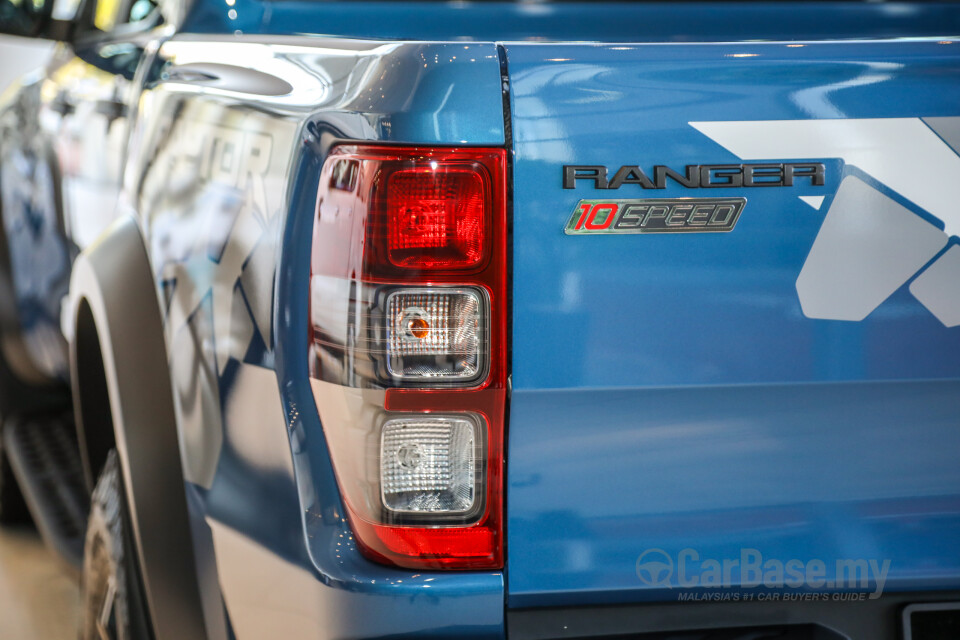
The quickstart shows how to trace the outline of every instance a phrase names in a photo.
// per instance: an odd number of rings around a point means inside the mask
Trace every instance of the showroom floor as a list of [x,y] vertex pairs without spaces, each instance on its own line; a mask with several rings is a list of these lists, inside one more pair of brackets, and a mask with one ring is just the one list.
[[0,637],[21,640],[71,640],[76,638],[79,590],[77,574],[69,569],[45,547],[33,528],[0,528]]

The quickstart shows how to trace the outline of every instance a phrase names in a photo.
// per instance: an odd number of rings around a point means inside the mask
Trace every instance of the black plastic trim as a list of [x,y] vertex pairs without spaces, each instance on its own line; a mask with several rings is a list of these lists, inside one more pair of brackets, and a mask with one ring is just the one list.
[[[947,592],[918,592],[885,594],[878,598],[855,601],[824,600],[685,602],[508,610],[506,618],[508,639],[513,640],[607,639],[666,640],[678,632],[702,632],[709,629],[721,635],[724,631],[736,632],[746,627],[783,628],[786,634],[807,631],[808,635],[790,636],[816,638],[838,637],[853,640],[901,640],[902,612],[908,605],[920,603],[954,602],[960,600],[960,591]],[[740,636],[715,635],[719,638],[736,638]]]
[[[98,448],[94,443],[108,443],[110,429],[118,451],[139,565],[142,574],[149,616],[157,638],[200,639],[206,636],[192,542],[160,306],[142,235],[136,221],[131,216],[115,223],[106,234],[76,259],[71,280],[70,309],[77,328],[71,346],[71,376],[80,445],[86,448],[87,475],[97,475]],[[97,375],[106,381],[106,396],[98,390]]]

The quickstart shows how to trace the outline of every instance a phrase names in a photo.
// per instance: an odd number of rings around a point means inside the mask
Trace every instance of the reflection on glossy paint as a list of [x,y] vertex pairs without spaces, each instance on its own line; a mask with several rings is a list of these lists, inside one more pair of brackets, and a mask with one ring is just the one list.
[[846,115],[837,103],[842,91],[848,89],[873,84],[882,83],[892,79],[898,71],[902,70],[903,64],[894,62],[868,62],[866,63],[852,63],[848,68],[849,72],[835,82],[814,86],[796,91],[792,94],[791,99],[811,117],[824,118],[841,118]]

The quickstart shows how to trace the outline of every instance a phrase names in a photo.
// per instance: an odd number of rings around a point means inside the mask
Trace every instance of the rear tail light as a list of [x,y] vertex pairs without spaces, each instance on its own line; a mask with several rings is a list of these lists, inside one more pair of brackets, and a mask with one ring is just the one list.
[[484,224],[490,204],[486,198],[488,177],[480,166],[452,167],[441,171],[437,161],[430,166],[393,172],[387,180],[384,206],[389,226],[388,256],[390,263],[398,267],[432,269],[476,267],[483,257]]
[[506,151],[501,149],[457,149],[337,146],[323,164],[312,250],[310,370],[318,408],[348,514],[362,552],[376,560],[408,568],[497,568],[502,566],[502,458],[506,392]]
[[480,289],[457,289],[445,287],[406,288],[393,291],[387,297],[386,362],[389,375],[398,380],[457,380],[469,382],[478,379],[486,370],[487,353],[486,318],[489,312],[486,297]]
[[381,433],[380,477],[382,505],[393,514],[414,516],[435,515],[467,516],[478,513],[483,503],[482,478],[485,442],[480,439],[484,434],[478,420],[470,415],[414,418],[395,418],[384,423]]

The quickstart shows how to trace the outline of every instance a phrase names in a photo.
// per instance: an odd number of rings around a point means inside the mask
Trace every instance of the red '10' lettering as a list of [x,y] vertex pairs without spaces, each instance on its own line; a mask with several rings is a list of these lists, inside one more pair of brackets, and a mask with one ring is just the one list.
[[[600,203],[593,206],[589,216],[584,223],[587,230],[600,230],[609,228],[616,216],[618,205],[614,203]],[[598,215],[605,212],[606,216],[602,223],[597,223],[597,219]]]

